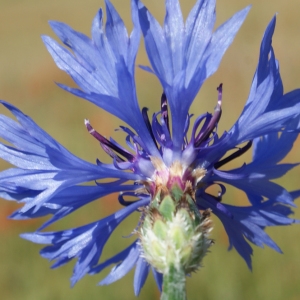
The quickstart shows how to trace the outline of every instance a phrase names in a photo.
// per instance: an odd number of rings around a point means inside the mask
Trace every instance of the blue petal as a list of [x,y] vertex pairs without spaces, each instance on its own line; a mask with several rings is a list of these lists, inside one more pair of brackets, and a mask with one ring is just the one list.
[[[238,144],[269,133],[280,131],[292,122],[300,113],[300,102],[299,91],[295,91],[288,96],[283,94],[282,82],[280,77],[278,63],[275,58],[274,52],[272,46],[272,36],[275,28],[276,18],[274,17],[267,28],[261,44],[259,61],[256,73],[254,77],[249,97],[245,107],[240,117],[229,133],[232,133],[231,142]],[[287,97],[289,101],[283,100]]]
[[89,274],[93,275],[98,273],[102,271],[105,268],[112,264],[116,264],[124,260],[126,260],[124,259],[136,250],[133,249],[135,249],[137,245],[136,244],[137,241],[136,241],[133,243],[125,249],[120,252],[112,257],[101,263],[91,268],[91,269],[89,272]]
[[268,25],[265,32],[261,45],[259,63],[257,69],[257,86],[259,86],[261,82],[263,82],[266,77],[268,77],[269,68],[268,63],[269,65],[269,57],[272,46],[272,37],[274,33],[276,22],[276,16],[274,16],[271,21]]
[[223,56],[228,48],[231,44],[234,38],[244,21],[251,7],[249,6],[244,9],[240,11],[235,14],[227,21],[219,27],[216,30],[213,35],[210,43],[208,49],[204,52],[206,52],[207,61],[206,62],[207,76],[212,75],[217,69],[220,63]]
[[222,211],[218,209],[213,205],[211,204],[209,195],[198,195],[197,200],[198,205],[205,208],[210,208],[215,215],[220,219],[227,233],[229,240],[230,248],[233,246],[246,262],[249,268],[252,269],[251,260],[251,256],[253,251],[250,245],[246,241],[243,234],[243,230],[244,228],[235,222],[232,217],[228,217],[228,215],[223,213]]
[[156,283],[160,291],[161,293],[162,291],[163,276],[162,273],[157,272],[152,266],[151,270],[152,268],[152,272]]
[[[148,204],[149,199],[136,202],[114,214],[101,220],[78,228],[56,232],[39,232],[22,234],[21,237],[36,243],[45,244],[53,244],[46,247],[41,250],[41,255],[50,260],[57,260],[53,267],[58,267],[76,257],[78,257],[71,280],[72,286],[87,273],[90,272],[97,263],[102,253],[103,247],[113,231],[125,218],[137,209],[137,208]],[[130,256],[131,259],[134,256]]]
[[136,240],[135,242],[125,249],[116,255],[102,263],[92,268],[89,273],[92,274],[98,273],[111,264],[120,263],[112,269],[110,273],[105,279],[100,282],[100,285],[109,284],[121,278],[133,268],[134,264],[136,264],[136,268],[134,278],[134,287],[135,295],[138,296],[147,278],[149,271],[150,267],[140,255],[140,250]]
[[125,257],[123,261],[112,269],[108,276],[107,276],[98,284],[101,285],[107,285],[112,283],[118,280],[127,274],[134,266],[137,262],[139,258],[140,254],[140,251],[137,246],[131,248],[129,253],[127,257]]
[[275,164],[279,162],[289,153],[292,148],[295,141],[299,133],[292,132],[288,132],[284,131],[281,135],[274,133],[267,135],[254,139],[253,144],[253,161],[255,161],[257,165],[266,165],[266,164],[270,165]]
[[298,103],[299,103],[300,95],[300,89],[296,89],[292,91],[285,94],[280,98],[270,102],[267,108],[267,111],[270,111],[285,108],[293,106]]
[[[197,197],[197,204],[203,208],[209,208],[216,214],[223,224],[229,238],[230,248],[233,246],[244,259],[251,270],[251,256],[253,252],[250,246],[245,239],[247,239],[254,244],[262,248],[264,244],[281,253],[280,249],[276,244],[264,231],[265,226],[289,225],[298,221],[288,218],[288,217],[292,212],[290,208],[277,202],[272,200],[268,200],[262,203],[246,207],[238,207],[222,204],[227,213],[217,208],[215,199],[208,195],[198,192]],[[299,191],[295,191],[293,194],[293,199],[299,196]]]
[[107,19],[105,29],[105,33],[108,41],[114,53],[125,58],[127,58],[127,50],[129,43],[127,32],[125,25],[120,17],[118,13],[110,2],[109,0],[105,0],[107,16]]
[[[278,63],[275,58],[274,52],[271,45],[275,24],[275,16],[267,28],[261,45],[260,56],[258,66],[252,84],[247,103],[240,117],[230,130],[226,132],[208,148],[203,150],[199,160],[200,165],[206,166],[213,162],[217,161],[230,150],[242,143],[254,139],[254,148],[256,147],[256,143],[255,139],[272,134],[275,138],[276,134],[279,143],[273,145],[277,148],[269,150],[270,156],[268,157],[278,160],[286,155],[295,139],[300,127],[300,96],[299,89],[284,95],[280,76]],[[279,138],[278,132],[282,132],[283,138]],[[281,150],[279,144],[285,142]]]
[[[206,76],[208,76],[206,69],[201,75],[199,79],[199,71],[205,68],[206,59],[202,60],[204,56],[208,56],[211,54],[206,52],[206,50],[210,45],[213,33],[212,33],[214,26],[216,17],[215,14],[215,1],[203,0],[198,0],[193,8],[190,13],[186,21],[186,25],[185,48],[186,56],[185,60],[187,73],[186,75],[187,79],[187,83],[191,82],[195,83],[195,90],[199,90],[200,87]],[[193,80],[194,75],[198,80]],[[192,86],[188,84],[190,88]]]
[[138,296],[142,287],[143,287],[148,276],[150,268],[150,265],[146,262],[144,258],[140,256],[137,262],[134,277],[134,291],[136,296]]
[[[103,184],[95,186],[73,186],[65,189],[55,195],[45,203],[44,203],[42,207],[35,212],[33,208],[23,213],[19,209],[11,215],[10,218],[18,220],[22,219],[35,218],[44,216],[49,214],[53,214],[53,216],[38,229],[41,230],[53,223],[73,212],[83,206],[99,198],[114,192],[127,191],[131,191],[136,189],[136,186],[132,186],[120,185],[117,183],[112,183],[110,184]],[[25,190],[22,196],[20,193],[16,194],[10,193],[11,200],[15,197],[25,199],[29,191]],[[36,193],[34,193],[32,198],[36,197]]]
[[92,28],[92,40],[81,33],[75,31],[63,23],[55,22],[50,23],[52,28],[62,41],[66,45],[72,49],[74,55],[49,37],[43,37],[43,41],[58,67],[68,73],[82,90],[72,89],[62,86],[67,90],[80,97],[85,98],[116,116],[134,128],[143,141],[147,151],[153,155],[160,155],[143,120],[137,100],[134,76],[134,65],[139,43],[140,34],[136,7],[132,3],[132,19],[134,24],[134,28],[130,37],[128,37],[126,28],[123,22],[109,0],[106,1],[107,19],[105,30],[103,29],[102,10],[95,17]]
[[139,0],[136,1],[138,8],[140,25],[145,39],[146,49],[148,53],[149,59],[154,70],[160,79],[164,80],[164,84],[170,83],[172,79],[171,77],[172,73],[172,60],[170,51],[163,33],[163,31],[159,24],[146,8]]
[[166,8],[166,14],[164,24],[164,35],[166,38],[166,42],[169,47],[171,54],[171,68],[170,72],[176,74],[182,70],[184,61],[184,57],[183,53],[184,49],[184,31],[185,31],[182,14],[178,0],[172,1],[174,0],[168,0],[165,2]]
[[249,9],[249,7],[237,14],[214,33],[212,32],[215,20],[215,1],[202,0],[198,1],[192,10],[184,26],[178,1],[166,1],[166,16],[163,29],[142,3],[136,0],[139,12],[140,22],[141,27],[145,40],[146,50],[154,72],[160,81],[167,96],[170,107],[172,117],[173,149],[175,156],[181,151],[184,135],[184,128],[189,108],[205,79],[215,72],[223,55],[233,39],[238,29],[242,23]]
[[[229,172],[223,172],[217,171],[214,180],[227,183],[239,189],[243,190],[246,194],[250,195],[255,198],[248,199],[251,201],[251,199],[259,199],[263,196],[278,202],[284,203],[288,205],[294,206],[293,200],[290,194],[284,188],[277,184],[269,181],[265,179],[252,179],[248,177],[244,178],[238,178],[228,177]],[[258,204],[257,202],[252,204]]]

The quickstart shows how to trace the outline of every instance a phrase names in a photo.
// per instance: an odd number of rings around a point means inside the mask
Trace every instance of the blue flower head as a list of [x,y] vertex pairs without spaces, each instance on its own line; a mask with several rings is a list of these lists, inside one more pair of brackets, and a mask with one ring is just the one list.
[[[189,188],[189,193],[200,211],[210,211],[220,219],[229,237],[230,248],[235,248],[251,269],[252,249],[248,242],[261,247],[266,245],[281,253],[280,249],[264,230],[268,226],[289,225],[298,221],[289,218],[295,199],[300,195],[300,191],[289,192],[272,180],[282,176],[298,164],[279,163],[290,151],[299,132],[300,104],[300,89],[284,94],[278,64],[272,46],[272,36],[275,28],[276,16],[271,20],[264,34],[260,49],[259,60],[246,104],[237,121],[228,131],[220,134],[217,130],[222,111],[222,83],[217,87],[215,112],[200,114],[194,118],[188,110],[205,80],[216,71],[225,52],[231,43],[249,11],[249,7],[240,11],[215,30],[215,0],[198,0],[184,22],[178,0],[166,0],[166,15],[162,27],[139,0],[131,0],[133,30],[129,36],[122,20],[110,1],[106,0],[106,23],[103,25],[103,13],[101,8],[92,22],[91,39],[60,22],[50,22],[51,26],[65,47],[46,35],[42,39],[58,67],[68,73],[79,87],[72,88],[59,84],[61,88],[100,107],[125,122],[129,126],[121,128],[126,137],[126,148],[112,139],[107,139],[94,129],[88,120],[85,121],[86,128],[111,158],[111,163],[107,164],[97,160],[94,165],[75,156],[57,142],[17,108],[6,102],[0,102],[15,115],[17,122],[1,114],[0,121],[0,136],[10,144],[0,143],[0,157],[15,166],[0,173],[0,196],[8,200],[15,200],[25,204],[10,217],[16,219],[26,219],[52,215],[36,232],[22,234],[23,239],[46,245],[40,252],[43,257],[55,261],[53,267],[58,267],[76,258],[76,263],[71,281],[73,285],[86,274],[94,274],[111,265],[117,264],[100,284],[109,284],[119,279],[135,266],[134,289],[138,295],[151,269],[160,290],[163,276],[145,260],[141,252],[140,237],[127,248],[104,262],[100,262],[103,248],[113,231],[126,217],[135,212],[141,212],[140,224],[160,185],[169,190],[175,184],[185,191]],[[48,226],[94,200],[115,192],[121,193],[118,200],[125,208],[101,220],[76,228],[55,232],[40,231]],[[139,108],[135,83],[135,61],[142,33],[151,67],[141,67],[157,77],[162,87],[161,110],[149,117],[147,108]],[[240,207],[226,204],[225,184],[233,186],[243,191],[248,197],[249,205]],[[224,165],[245,153],[252,148],[252,162],[232,170],[224,170]],[[221,191],[218,195],[209,194],[208,187],[218,185]],[[97,179],[112,178],[112,183],[97,183]],[[136,201],[127,201],[125,196],[134,196]],[[85,185],[92,181],[95,185]]]

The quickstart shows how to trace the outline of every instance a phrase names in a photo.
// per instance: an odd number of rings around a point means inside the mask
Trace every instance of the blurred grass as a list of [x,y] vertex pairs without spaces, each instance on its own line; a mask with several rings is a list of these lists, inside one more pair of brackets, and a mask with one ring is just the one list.
[[[0,0],[0,39],[1,43],[0,58],[0,98],[9,101],[31,116],[38,124],[74,153],[84,159],[93,162],[102,155],[97,143],[87,133],[83,123],[83,118],[89,118],[93,125],[106,136],[113,135],[119,142],[123,138],[122,134],[113,130],[121,124],[118,120],[85,101],[79,99],[59,89],[53,82],[61,82],[73,85],[70,79],[56,67],[40,39],[41,34],[53,35],[47,23],[49,19],[63,21],[79,31],[89,34],[91,21],[99,7],[103,5],[103,1],[90,0],[86,1],[56,0],[51,1],[25,0]],[[224,103],[220,132],[230,127],[238,117],[246,100],[254,71],[256,67],[260,42],[264,30],[274,13],[278,12],[278,20],[274,38],[275,53],[281,64],[281,72],[286,92],[299,86],[300,70],[300,21],[299,14],[300,4],[298,0],[289,1],[273,0],[271,6],[269,1],[252,0],[253,6],[248,17],[233,44],[227,52],[217,73],[204,85],[192,107],[192,112],[196,115],[206,111],[212,111],[216,102],[216,87],[220,82],[224,82]],[[213,234],[216,244],[204,262],[205,267],[188,280],[188,299],[203,299],[208,300],[263,299],[268,300],[299,299],[300,289],[299,227],[277,228],[267,231],[281,247],[285,254],[281,255],[269,249],[254,249],[253,272],[249,272],[245,264],[235,251],[227,251],[227,238],[220,222],[216,219]],[[73,289],[69,289],[69,278],[72,273],[72,264],[56,270],[49,270],[50,264],[38,255],[39,246],[18,238],[18,233],[35,230],[42,220],[36,220],[25,222],[7,220],[7,216],[17,207],[13,202],[0,201],[0,220],[0,281],[1,299],[9,300],[56,299],[134,299],[132,284],[133,272],[111,286],[97,287],[97,282],[107,274],[108,270],[96,276],[83,278]],[[50,228],[59,230],[87,223],[107,215],[120,208],[115,196],[111,196],[97,201]],[[153,111],[158,110],[161,89],[154,77],[137,69],[137,88],[141,106],[147,106]],[[123,224],[115,233],[104,251],[104,257],[108,258],[130,242],[119,236],[127,236],[136,225],[138,216],[134,216]],[[251,3],[246,0],[220,0],[217,4],[217,25],[221,24],[235,12]],[[138,299],[158,299],[159,295],[151,274]],[[281,182],[290,190],[299,187],[299,168],[289,173]],[[129,1],[115,0],[114,3],[124,18],[127,25],[131,29]],[[163,1],[144,1],[157,18],[162,21],[164,16]],[[245,200],[242,193],[229,188],[224,201],[243,205]],[[299,140],[286,161],[292,162],[299,161]],[[142,45],[136,64],[148,64]],[[186,0],[182,6],[185,17],[194,1]],[[8,164],[1,162],[0,167],[5,168]],[[299,218],[299,209],[295,216]]]

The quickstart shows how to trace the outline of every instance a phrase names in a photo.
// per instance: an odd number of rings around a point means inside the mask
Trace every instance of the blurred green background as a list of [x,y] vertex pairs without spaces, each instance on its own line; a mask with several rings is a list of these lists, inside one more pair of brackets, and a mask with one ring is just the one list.
[[[48,25],[47,20],[58,20],[67,23],[77,30],[89,35],[91,22],[99,7],[104,7],[102,0],[54,0],[50,1],[30,0],[0,0],[0,98],[9,101],[31,116],[37,123],[67,148],[83,159],[94,162],[97,157],[102,158],[103,154],[96,141],[87,133],[83,123],[83,118],[89,118],[94,127],[107,137],[111,135],[119,141],[123,140],[123,134],[114,131],[121,123],[100,109],[59,89],[54,82],[59,82],[74,85],[68,77],[56,67],[40,38],[41,33],[55,37]],[[250,4],[254,5],[234,42],[225,55],[218,72],[205,83],[192,107],[192,112],[197,115],[204,112],[213,110],[217,100],[216,88],[221,81],[224,85],[223,102],[223,114],[220,126],[220,132],[230,128],[239,115],[246,100],[256,66],[261,38],[268,23],[274,14],[278,12],[277,26],[274,38],[275,53],[281,64],[281,72],[286,92],[300,86],[300,1],[265,0],[220,0],[217,4],[217,25],[221,24],[235,12]],[[204,261],[204,268],[188,279],[188,298],[207,300],[221,299],[225,300],[246,299],[300,299],[300,248],[299,237],[300,227],[276,228],[267,231],[282,248],[284,255],[279,254],[267,248],[263,250],[259,248],[254,249],[253,272],[249,271],[235,250],[227,252],[228,239],[218,219],[214,219],[215,227],[211,236],[217,241]],[[58,299],[133,299],[133,272],[112,285],[100,287],[96,284],[107,274],[109,270],[92,277],[87,276],[71,290],[69,283],[73,264],[51,271],[49,262],[39,256],[38,252],[41,247],[19,238],[18,233],[34,231],[44,220],[35,220],[24,222],[7,220],[7,216],[18,207],[15,203],[0,200],[0,283],[1,299],[7,300]],[[109,214],[120,208],[115,195],[99,200],[49,228],[58,230],[74,227],[91,222]],[[136,73],[138,94],[141,106],[148,106],[152,112],[158,110],[161,88],[154,77],[138,69]],[[109,257],[128,244],[132,240],[121,237],[128,236],[137,223],[138,216],[134,216],[123,223],[112,237],[105,249],[103,258]],[[159,294],[151,274],[142,290],[139,299],[159,299]],[[298,168],[279,181],[289,190],[299,188],[299,179],[300,169]],[[113,2],[123,17],[127,26],[131,29],[129,0],[114,0]],[[157,18],[162,22],[164,15],[163,0],[145,0],[144,2]],[[246,201],[242,193],[230,188],[223,200],[229,203],[245,205]],[[285,162],[300,161],[299,140]],[[195,0],[181,1],[183,13],[186,17]],[[141,49],[137,59],[137,64],[148,64],[142,42]],[[236,166],[251,158],[248,154],[231,166]],[[9,165],[1,161],[0,167],[4,168]],[[299,210],[296,210],[295,217],[300,217]],[[1,113],[6,113],[2,107]]]

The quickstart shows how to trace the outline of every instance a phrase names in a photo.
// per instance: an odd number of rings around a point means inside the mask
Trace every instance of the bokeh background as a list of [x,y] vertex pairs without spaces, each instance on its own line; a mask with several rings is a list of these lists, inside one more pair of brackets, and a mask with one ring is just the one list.
[[[123,135],[113,130],[122,123],[100,109],[59,89],[54,82],[74,85],[70,79],[56,67],[39,36],[43,34],[55,37],[48,25],[47,20],[58,20],[67,23],[77,30],[89,35],[91,22],[99,7],[104,7],[103,0],[53,0],[49,1],[31,0],[0,0],[0,98],[9,101],[31,116],[37,123],[67,148],[83,159],[92,162],[98,157],[103,159],[103,153],[95,140],[87,133],[83,123],[84,118],[89,118],[94,127],[106,136],[112,136],[121,142]],[[218,72],[205,83],[192,107],[192,111],[195,115],[208,111],[213,111],[217,97],[216,88],[221,81],[224,85],[223,114],[219,132],[230,128],[239,115],[246,100],[257,62],[261,38],[268,23],[274,14],[278,13],[277,27],[273,41],[276,55],[280,62],[282,76],[286,92],[300,86],[300,0],[294,0],[219,0],[217,4],[217,26],[222,23],[237,11],[252,3],[252,8],[236,39],[225,55]],[[207,300],[264,299],[300,299],[300,259],[299,226],[272,229],[267,231],[282,248],[284,256],[269,249],[254,248],[253,272],[249,271],[235,250],[227,252],[228,239],[218,220],[214,219],[215,228],[211,236],[217,241],[204,261],[204,268],[187,280],[188,298]],[[38,252],[41,247],[17,237],[20,233],[33,231],[44,221],[39,219],[25,222],[8,220],[7,216],[18,207],[16,203],[0,200],[0,297],[5,300],[102,299],[133,299],[133,272],[112,285],[101,287],[96,285],[110,270],[92,277],[86,276],[72,290],[69,284],[73,263],[55,270],[50,270],[50,263],[39,256]],[[109,214],[120,208],[115,195],[97,201],[52,226],[49,230],[59,230],[74,227],[91,222]],[[148,106],[152,112],[158,110],[161,91],[158,81],[151,75],[137,69],[136,74],[138,94],[141,106]],[[104,251],[103,258],[108,258],[130,242],[131,238],[126,238],[136,225],[139,216],[134,216],[124,222],[113,235]],[[159,299],[159,294],[151,274],[140,294],[139,299]],[[299,168],[292,171],[280,181],[289,191],[299,188]],[[246,205],[244,194],[229,187],[223,201],[239,205]],[[123,17],[127,26],[131,29],[129,0],[114,0],[113,2]],[[161,22],[164,16],[163,0],[145,0],[144,3]],[[300,140],[285,161],[295,162],[300,160]],[[141,49],[136,64],[148,64],[142,41]],[[195,0],[184,0],[181,4],[186,17]],[[248,152],[244,157],[230,166],[238,166],[251,158]],[[1,169],[8,167],[6,163],[0,162]],[[295,217],[300,217],[299,210],[295,209]],[[8,113],[1,107],[1,113]]]

